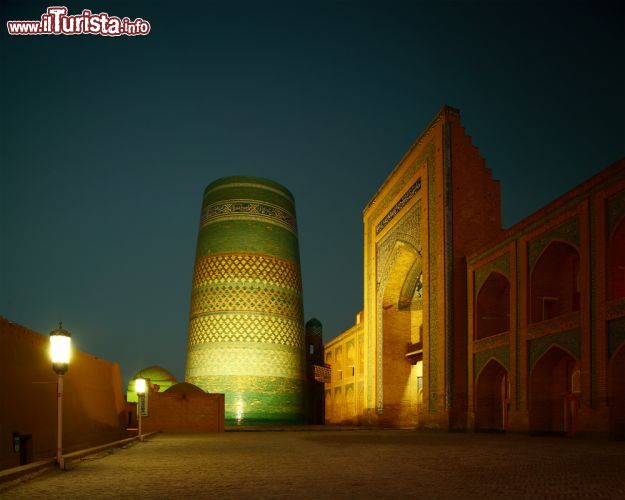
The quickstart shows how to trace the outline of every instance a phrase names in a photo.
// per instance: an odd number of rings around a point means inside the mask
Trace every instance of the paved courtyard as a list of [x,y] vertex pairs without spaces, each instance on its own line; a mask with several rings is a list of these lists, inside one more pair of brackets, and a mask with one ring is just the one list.
[[625,443],[619,442],[520,436],[511,435],[424,433],[409,431],[357,431],[229,432],[221,434],[186,435],[162,434],[142,443],[80,460],[69,472],[52,471],[25,481],[0,493],[1,498],[169,498],[503,498],[625,498]]

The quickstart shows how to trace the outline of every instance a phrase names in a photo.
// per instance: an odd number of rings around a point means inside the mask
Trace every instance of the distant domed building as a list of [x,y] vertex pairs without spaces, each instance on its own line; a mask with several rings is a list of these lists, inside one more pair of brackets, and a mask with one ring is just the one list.
[[197,394],[206,394],[206,391],[193,384],[186,382],[180,382],[182,383],[177,383],[168,388],[164,392],[168,394],[178,394],[182,395]]
[[176,377],[169,371],[157,365],[154,365],[143,369],[136,373],[130,380],[128,384],[126,398],[128,402],[137,402],[137,395],[134,389],[134,381],[139,378],[142,378],[147,380],[151,386],[158,386],[158,392],[163,392],[178,383]]

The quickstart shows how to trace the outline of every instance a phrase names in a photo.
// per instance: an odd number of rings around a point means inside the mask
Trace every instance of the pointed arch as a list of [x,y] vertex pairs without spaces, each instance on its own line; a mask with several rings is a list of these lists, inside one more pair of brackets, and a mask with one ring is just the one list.
[[509,405],[509,391],[508,372],[503,364],[496,357],[491,357],[486,363],[477,375],[475,385],[475,425],[477,430],[503,431],[507,428]]
[[625,217],[623,217],[615,227],[609,237],[607,244],[607,268],[606,276],[607,294],[608,300],[613,300],[625,297]]
[[571,243],[553,239],[545,248],[538,258],[531,272],[530,293],[530,322],[535,323],[546,320],[575,311],[579,310],[580,304],[579,282],[580,262],[579,251]]
[[574,380],[579,378],[579,361],[566,349],[556,344],[552,344],[535,362],[530,373],[529,396],[529,410],[530,430],[535,433],[549,433],[574,435],[577,428],[577,413],[579,405],[579,386],[575,386]]
[[492,271],[482,285],[477,295],[474,314],[475,320],[475,339],[480,339],[499,334],[510,330],[510,285],[509,281],[505,276],[498,272]]

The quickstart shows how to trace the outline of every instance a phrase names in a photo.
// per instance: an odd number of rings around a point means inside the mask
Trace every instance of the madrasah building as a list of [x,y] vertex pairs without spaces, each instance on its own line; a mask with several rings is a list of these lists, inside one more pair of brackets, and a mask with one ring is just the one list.
[[364,309],[357,316],[355,325],[323,346],[324,378],[325,422],[420,428],[499,430],[540,433],[608,432],[625,435],[625,159],[620,160],[507,230],[501,228],[500,185],[463,128],[458,110],[444,106],[386,179],[364,211]]

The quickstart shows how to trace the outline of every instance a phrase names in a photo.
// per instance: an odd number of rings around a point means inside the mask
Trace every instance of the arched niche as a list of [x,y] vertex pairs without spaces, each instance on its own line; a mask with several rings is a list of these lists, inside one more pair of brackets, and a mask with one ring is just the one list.
[[510,285],[508,279],[498,272],[492,272],[488,277],[480,289],[477,296],[475,316],[476,326],[475,339],[481,339],[509,331],[510,327]]
[[529,410],[530,430],[535,433],[543,434],[544,433],[573,435],[577,427],[577,411],[579,403],[579,384],[574,382],[579,379],[579,363],[572,354],[559,346],[553,345],[536,361],[530,373],[529,396]]
[[535,323],[546,320],[579,310],[580,306],[579,280],[580,266],[579,252],[570,244],[559,241],[552,241],[545,249],[537,261],[531,273],[530,294],[530,323]]
[[509,394],[508,373],[505,367],[497,360],[492,357],[480,372],[476,380],[475,399],[475,422],[476,430],[503,431],[507,428],[509,401]]
[[611,234],[607,243],[607,289],[608,301],[625,297],[625,218],[623,218]]

